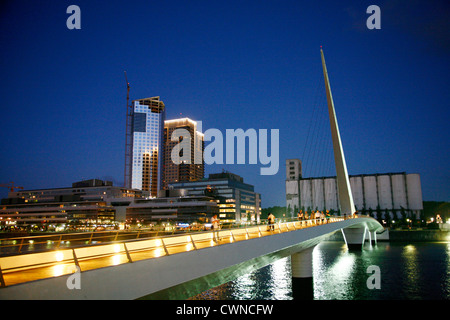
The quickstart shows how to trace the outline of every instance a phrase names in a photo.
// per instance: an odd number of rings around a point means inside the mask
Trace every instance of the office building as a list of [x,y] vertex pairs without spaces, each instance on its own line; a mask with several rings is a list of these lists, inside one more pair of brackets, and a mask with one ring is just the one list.
[[[403,212],[411,217],[419,218],[423,208],[421,184],[419,174],[408,174],[404,172],[398,173],[369,174],[355,175],[349,175],[350,184],[355,207],[358,212],[364,214],[373,214],[375,217],[379,212],[383,216],[387,213],[394,218]],[[339,202],[336,177],[329,177],[301,178],[301,171],[299,177],[297,178],[287,174],[286,185],[286,206],[288,215],[294,215],[300,210],[311,212],[311,210],[317,210],[322,211],[329,210],[335,212],[339,212]],[[287,159],[287,163],[293,161]]]
[[174,189],[186,189],[191,196],[200,196],[204,195],[211,196],[219,201],[220,219],[224,223],[242,223],[259,222],[261,213],[261,194],[254,192],[254,186],[243,182],[243,178],[235,174],[227,172],[213,174],[209,174],[209,178],[191,182],[184,182],[172,183],[168,186]]
[[[167,120],[164,123],[164,149],[163,178],[162,185],[163,189],[167,189],[170,183],[185,181],[196,181],[204,178],[204,168],[203,155],[204,145],[203,134],[197,130],[197,122],[187,118]],[[178,159],[173,159],[173,153],[177,153]]]
[[126,132],[130,134],[131,145],[127,145],[126,152],[126,167],[125,184],[128,188],[149,191],[151,197],[156,197],[159,189],[161,189],[161,183],[163,175],[162,165],[163,163],[163,132],[165,116],[165,106],[158,96],[151,98],[132,100],[132,107],[130,125]]

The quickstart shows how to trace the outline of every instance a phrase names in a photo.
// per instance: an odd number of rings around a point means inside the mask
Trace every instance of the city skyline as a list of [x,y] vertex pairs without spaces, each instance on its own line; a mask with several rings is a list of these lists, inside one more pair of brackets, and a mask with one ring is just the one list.
[[[420,174],[424,200],[448,201],[450,193],[448,106],[449,37],[448,6],[445,2],[427,3],[423,0],[407,6],[396,2],[378,1],[382,19],[381,30],[367,30],[366,25],[368,2],[356,4],[327,2],[323,7],[309,3],[264,1],[202,3],[170,2],[134,2],[114,1],[106,5],[98,1],[42,2],[15,1],[2,5],[1,16],[2,68],[5,80],[1,89],[3,103],[0,182],[14,183],[27,189],[62,187],[80,179],[103,178],[114,181],[114,185],[123,185],[126,93],[125,69],[131,86],[130,100],[159,95],[167,108],[166,119],[187,117],[203,123],[203,129],[280,129],[280,168],[275,176],[260,176],[260,165],[205,165],[205,175],[226,170],[240,175],[261,194],[263,207],[285,204],[285,159],[303,157],[310,119],[317,100],[325,103],[319,48],[323,45],[350,175],[406,171]],[[72,4],[80,5],[81,30],[68,30],[66,8]],[[0,195],[6,198],[8,190],[2,187]]]

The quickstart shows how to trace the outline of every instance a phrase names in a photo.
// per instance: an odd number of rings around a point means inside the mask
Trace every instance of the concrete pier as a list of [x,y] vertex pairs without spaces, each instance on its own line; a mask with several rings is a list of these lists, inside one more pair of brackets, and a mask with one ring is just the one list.
[[369,231],[371,236],[371,243],[372,245],[376,245],[377,241],[377,235],[376,231]]
[[293,296],[294,300],[314,300],[313,277],[312,254],[315,246],[313,246],[295,254],[291,255],[292,284]]
[[351,228],[341,229],[344,239],[349,250],[361,250],[363,246],[366,236],[366,231],[367,233],[366,227],[360,227],[358,228]]

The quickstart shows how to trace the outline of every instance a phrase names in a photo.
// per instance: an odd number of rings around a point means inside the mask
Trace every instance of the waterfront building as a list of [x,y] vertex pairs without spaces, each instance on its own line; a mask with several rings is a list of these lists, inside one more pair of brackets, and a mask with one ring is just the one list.
[[163,156],[163,132],[165,116],[165,106],[159,97],[132,100],[131,122],[131,128],[126,129],[130,130],[131,140],[131,146],[126,151],[126,172],[130,172],[125,177],[125,186],[131,189],[136,189],[149,191],[151,197],[156,197],[159,189],[161,189],[161,183],[163,175]]
[[227,172],[223,172],[209,175],[208,179],[203,179],[198,181],[170,183],[168,188],[179,189],[186,189],[191,196],[198,196],[207,195],[216,198],[219,202],[219,208],[220,212],[219,217],[222,223],[242,223],[259,222],[261,213],[261,194],[254,192],[254,186],[243,182],[243,178],[235,174]]
[[[167,120],[164,123],[164,152],[163,175],[162,188],[167,189],[170,183],[185,181],[196,181],[204,178],[204,168],[203,155],[204,145],[203,134],[197,130],[197,122],[187,118]],[[180,163],[175,163],[172,157],[173,148],[179,145],[183,142],[190,146],[180,151],[178,155],[181,159],[185,159]],[[175,141],[171,140],[175,130],[177,130],[177,137],[173,136]]]
[[0,225],[4,228],[30,228],[35,227],[41,229],[67,229],[72,230],[87,229],[91,230],[100,227],[114,227],[125,220],[127,206],[135,199],[139,199],[148,196],[148,192],[113,186],[113,182],[96,179],[73,182],[72,187],[29,190],[10,192],[7,199],[2,199],[0,209]]
[[[376,217],[379,212],[383,217],[388,212],[394,219],[399,214],[404,213],[412,217],[419,218],[423,208],[420,174],[408,174],[404,172],[399,173],[364,174],[358,175],[349,175],[351,190],[356,210],[360,213],[365,214],[372,214]],[[294,176],[289,173],[287,168],[286,183],[286,206],[288,215],[294,215],[300,210],[311,212],[311,210],[325,211],[327,210],[339,212],[339,202],[336,177],[317,177],[303,178],[300,171],[299,176]],[[286,162],[287,166],[299,159],[288,159]]]
[[212,216],[219,213],[219,207],[216,199],[204,195],[194,196],[189,196],[186,190],[161,190],[158,198],[144,199],[138,199],[128,206],[126,212],[126,224],[133,227],[137,226],[141,226],[145,227],[164,223],[181,224],[188,224],[192,227],[196,225],[202,226],[206,223],[210,222]]

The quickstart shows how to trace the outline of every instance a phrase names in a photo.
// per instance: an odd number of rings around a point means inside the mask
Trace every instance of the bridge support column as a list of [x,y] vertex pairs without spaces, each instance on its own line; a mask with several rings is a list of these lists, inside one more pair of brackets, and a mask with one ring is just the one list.
[[371,240],[371,244],[374,245],[377,243],[377,238],[376,231],[374,231],[370,234],[372,234]]
[[314,300],[313,281],[313,276],[312,255],[314,247],[311,247],[300,252],[291,255],[292,286],[293,296],[293,300]]
[[366,232],[367,232],[365,227],[360,227],[362,228],[351,228],[341,229],[344,239],[349,250],[362,250],[363,245],[365,240]]

